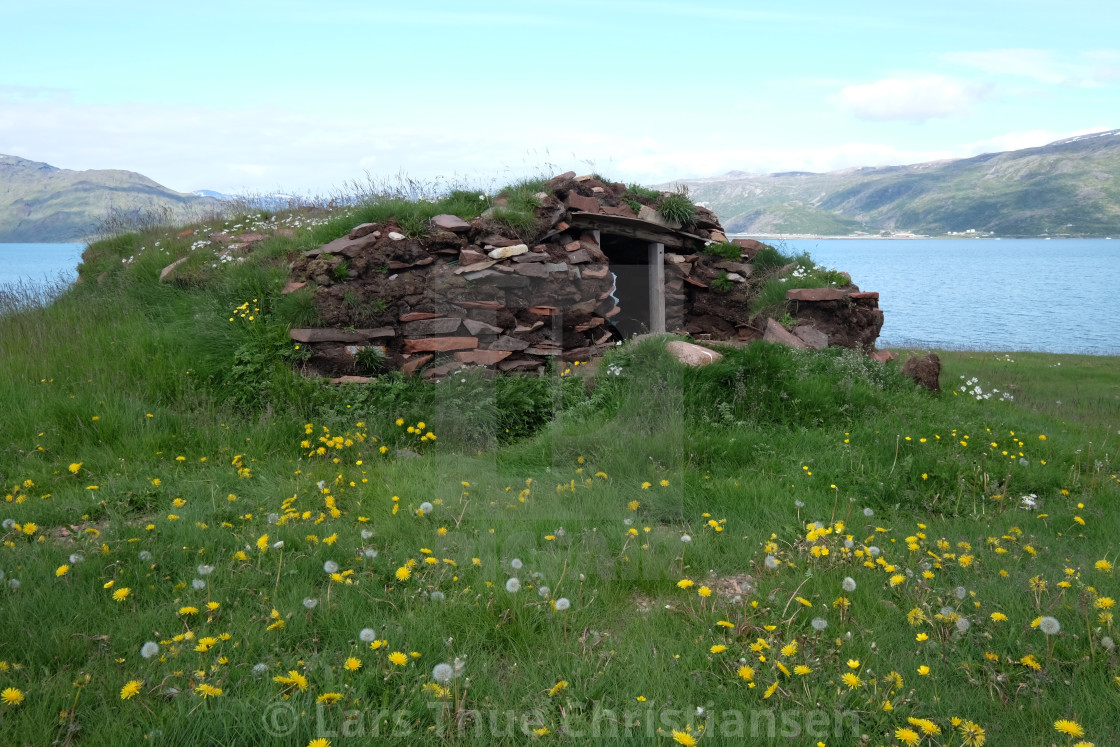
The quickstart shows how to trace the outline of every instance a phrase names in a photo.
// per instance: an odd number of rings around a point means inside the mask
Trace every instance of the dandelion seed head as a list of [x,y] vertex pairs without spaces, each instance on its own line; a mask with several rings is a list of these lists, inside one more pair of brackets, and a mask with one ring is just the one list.
[[431,592],[429,597],[432,602],[439,603],[445,601],[446,598],[444,593],[438,590]]
[[515,577],[510,577],[507,581],[505,586],[508,593],[515,593],[519,591],[521,584],[519,580]]
[[855,580],[850,577],[845,577],[842,582],[842,589],[847,592],[851,592],[855,590],[857,586]]
[[450,664],[444,663],[439,663],[432,669],[432,676],[435,681],[442,683],[448,683],[455,675],[455,670]]
[[570,600],[564,597],[561,597],[555,601],[555,609],[558,611],[567,611],[570,607]]
[[1048,636],[1057,634],[1061,628],[1060,622],[1056,618],[1049,616],[1045,616],[1040,619],[1039,627],[1042,632]]
[[267,665],[263,663],[259,663],[254,665],[251,671],[253,675],[259,677],[265,674],[269,669]]
[[138,554],[139,559],[144,562],[148,562],[153,558],[150,552],[146,550],[141,550]]
[[962,617],[956,621],[956,627],[957,631],[963,634],[968,632],[971,626],[971,624],[967,618]]
[[19,579],[11,578],[8,582],[9,587],[13,590],[18,590],[21,584]]
[[967,597],[968,593],[966,588],[962,586],[959,586],[954,589],[953,594],[958,600],[963,600]]
[[510,564],[512,568],[516,570],[520,570],[523,566],[522,561],[518,558],[513,558]]
[[204,576],[213,573],[214,567],[210,565],[198,565],[197,570],[198,574]]
[[324,563],[323,568],[324,572],[331,574],[337,573],[339,569],[338,563],[332,560],[328,560]]
[[870,508],[866,506],[863,510],[863,512],[864,516],[869,518],[873,516],[874,515],[874,511]]
[[815,618],[810,622],[813,629],[817,631],[822,631],[827,628],[828,624],[826,620],[818,617],[819,618]]
[[[79,553],[74,553],[69,556],[69,560],[71,564],[78,564],[84,560],[84,556]],[[0,579],[2,579],[2,575],[0,575]]]
[[376,639],[376,632],[371,628],[363,628],[359,634],[359,639],[364,642],[370,643]]
[[426,515],[432,512],[434,507],[432,503],[426,501],[421,503],[419,510]]
[[691,536],[687,534],[682,534],[681,539],[682,543],[687,543],[691,542]]
[[303,605],[306,609],[310,610],[315,608],[318,604],[318,600],[314,598],[305,598],[303,601]]
[[148,659],[156,656],[159,652],[159,645],[153,641],[148,641],[141,646],[140,653],[143,658]]
[[538,588],[538,593],[540,597],[545,598],[549,597],[550,590],[548,586],[542,586]]
[[869,546],[868,549],[868,554],[872,557],[877,557],[881,554],[881,550],[876,546]]
[[772,555],[767,555],[764,561],[764,564],[767,569],[772,570],[776,569],[778,567],[779,563],[776,558]]
[[373,532],[369,530],[364,530],[364,528],[361,532],[361,538],[364,540],[368,540],[373,536]]
[[203,590],[206,586],[206,582],[201,579],[194,579],[192,582],[192,587],[196,590]]
[[368,559],[372,560],[378,557],[378,551],[374,549],[366,549],[364,552],[364,556]]

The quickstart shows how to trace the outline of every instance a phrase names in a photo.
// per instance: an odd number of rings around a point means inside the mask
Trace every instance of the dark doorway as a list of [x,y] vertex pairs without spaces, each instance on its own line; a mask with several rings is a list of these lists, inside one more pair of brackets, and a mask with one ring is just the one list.
[[649,242],[618,236],[603,234],[601,238],[601,249],[608,258],[610,271],[614,274],[615,289],[612,295],[620,311],[610,319],[624,339],[650,331],[649,260]]

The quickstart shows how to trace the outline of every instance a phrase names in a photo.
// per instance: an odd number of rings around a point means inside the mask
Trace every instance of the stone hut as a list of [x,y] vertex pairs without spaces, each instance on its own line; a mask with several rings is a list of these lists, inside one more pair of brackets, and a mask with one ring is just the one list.
[[[625,185],[567,173],[551,179],[536,197],[535,224],[526,230],[505,225],[493,208],[469,223],[451,215],[435,215],[420,236],[408,236],[395,221],[357,225],[348,235],[305,253],[293,264],[287,293],[310,285],[324,328],[291,330],[291,338],[312,348],[309,373],[334,376],[370,372],[371,364],[436,379],[463,364],[488,365],[504,372],[543,372],[546,360],[587,361],[631,335],[643,332],[681,332],[701,339],[746,341],[764,338],[799,346],[841,345],[871,351],[883,321],[875,293],[860,293],[856,285],[790,293],[790,312],[799,321],[791,332],[772,320],[750,318],[750,305],[765,277],[792,267],[756,272],[751,260],[764,245],[752,240],[729,242],[715,214],[700,206],[688,226],[667,220],[655,209],[659,199],[630,193]],[[733,260],[705,252],[714,244],[738,249]],[[498,195],[493,204],[500,209],[508,196]]]

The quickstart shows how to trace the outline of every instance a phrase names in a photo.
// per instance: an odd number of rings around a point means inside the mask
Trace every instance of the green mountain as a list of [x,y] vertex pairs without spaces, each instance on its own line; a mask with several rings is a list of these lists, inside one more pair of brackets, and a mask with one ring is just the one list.
[[846,235],[862,231],[878,235],[883,232],[934,235],[972,231],[1007,237],[1050,236],[1102,237],[1120,235],[1120,129],[1059,141],[1040,147],[904,166],[849,169],[824,173],[793,172],[756,175],[733,171],[720,177],[674,181],[688,186],[693,199],[714,211],[728,231],[752,234],[795,234]]
[[30,243],[78,241],[92,236],[100,222],[112,214],[119,216],[155,216],[177,219],[188,217],[192,212],[202,214],[215,210],[222,204],[220,200],[175,192],[137,173],[120,170],[67,170],[9,155],[0,155],[0,243]]

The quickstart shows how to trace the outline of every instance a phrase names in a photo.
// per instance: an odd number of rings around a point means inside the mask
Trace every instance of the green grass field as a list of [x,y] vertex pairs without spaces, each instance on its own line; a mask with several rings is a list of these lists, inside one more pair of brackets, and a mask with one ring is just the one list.
[[438,385],[386,375],[370,386],[330,387],[292,373],[302,355],[285,331],[315,318],[307,296],[281,296],[287,255],[339,235],[355,222],[351,215],[299,226],[295,238],[272,239],[244,263],[216,264],[199,249],[180,284],[158,283],[159,269],[189,251],[190,237],[130,235],[90,247],[79,283],[46,308],[10,308],[0,316],[0,494],[4,495],[0,555],[0,745],[349,745],[380,738],[415,744],[522,744],[526,742],[766,743],[800,745],[1120,745],[1120,670],[1113,619],[1120,549],[1120,368],[1115,358],[1019,353],[943,352],[942,395],[918,390],[898,369],[843,351],[803,352],[758,343],[697,371],[676,365],[656,339],[619,347],[586,376],[576,367],[538,379],[488,379],[466,371]]

